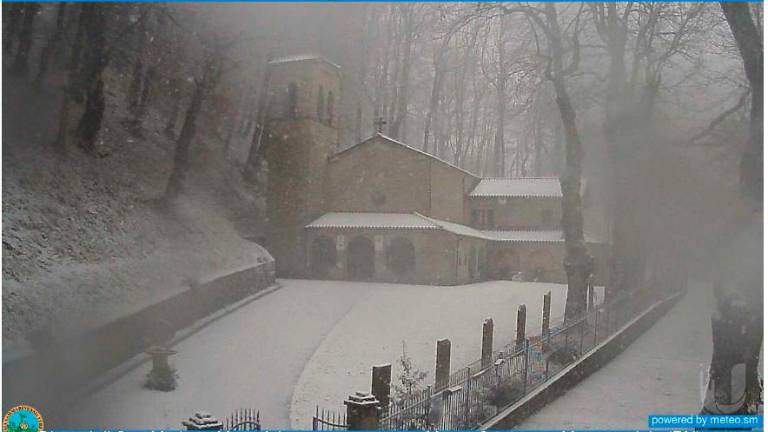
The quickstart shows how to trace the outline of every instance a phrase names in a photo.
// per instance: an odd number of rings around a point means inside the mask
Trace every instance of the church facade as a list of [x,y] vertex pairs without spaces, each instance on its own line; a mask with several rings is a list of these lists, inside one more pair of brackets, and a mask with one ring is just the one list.
[[[492,279],[516,279],[564,283],[566,279],[563,267],[564,243],[559,225],[562,199],[558,178],[482,178],[427,153],[381,134],[377,134],[345,150],[337,151],[338,129],[333,107],[340,91],[340,68],[318,56],[296,56],[270,62],[269,82],[270,96],[264,152],[269,168],[267,191],[267,230],[266,245],[276,260],[278,273],[283,276],[443,285],[462,284]],[[606,245],[588,238],[587,245],[596,260],[596,279],[599,284],[605,275]]]

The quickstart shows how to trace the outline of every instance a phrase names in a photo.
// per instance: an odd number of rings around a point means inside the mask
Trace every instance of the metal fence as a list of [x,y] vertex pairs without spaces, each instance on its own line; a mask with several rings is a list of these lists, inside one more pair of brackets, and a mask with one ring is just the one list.
[[316,407],[316,412],[312,420],[312,430],[344,430],[348,429],[346,414],[327,410],[322,410],[318,407]]
[[657,292],[646,289],[614,297],[610,302],[598,305],[577,319],[571,319],[566,323],[563,317],[550,321],[562,323],[539,336],[528,338],[521,344],[507,344],[488,361],[479,360],[451,374],[447,384],[439,388],[428,387],[381,408],[379,422],[379,429],[411,430],[416,429],[472,429],[531,392],[605,340],[662,297]]

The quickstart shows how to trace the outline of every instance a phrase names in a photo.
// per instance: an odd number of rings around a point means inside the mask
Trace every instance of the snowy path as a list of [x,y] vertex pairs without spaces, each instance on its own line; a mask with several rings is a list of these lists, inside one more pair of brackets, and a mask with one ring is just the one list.
[[714,302],[709,284],[691,282],[687,294],[659,321],[615,359],[564,395],[554,401],[520,425],[520,429],[606,429],[617,428],[622,429],[647,428],[647,415],[652,414],[697,414],[701,408],[700,391],[700,370],[709,363],[712,351],[710,318]]
[[519,303],[528,304],[528,330],[540,327],[542,296],[548,289],[553,292],[552,317],[562,315],[566,291],[564,285],[515,282],[490,282],[464,286],[444,287],[326,281],[280,280],[284,287],[213,323],[176,346],[178,354],[171,358],[180,375],[178,388],[169,394],[141,389],[149,365],[145,364],[74,406],[68,428],[127,428],[134,429],[179,428],[179,422],[201,409],[223,417],[241,406],[260,409],[264,428],[310,427],[315,404],[328,408],[341,409],[343,400],[353,391],[370,389],[370,365],[386,362],[395,364],[402,350],[402,341],[406,341],[408,353],[419,368],[429,372],[428,382],[433,379],[435,341],[442,337],[450,338],[453,345],[453,370],[479,357],[482,319],[494,317],[496,347],[509,341],[515,329],[515,315]]
[[80,403],[73,411],[79,416],[70,420],[69,428],[128,428],[132,429],[181,428],[180,422],[201,409],[223,417],[238,408],[251,407],[261,410],[263,422],[271,428],[287,427],[288,406],[294,385],[305,364],[324,337],[351,308],[371,292],[364,287],[328,282],[306,281],[281,281],[283,288],[258,300],[215,322],[176,346],[177,354],[170,359],[180,374],[178,389],[168,393],[144,390],[141,385],[150,366],[145,364]]
[[453,372],[480,358],[482,323],[485,318],[492,317],[494,321],[494,346],[499,348],[513,339],[516,326],[516,315],[519,304],[527,304],[527,329],[531,334],[540,331],[543,296],[548,290],[552,290],[552,318],[559,317],[564,313],[566,285],[502,281],[494,281],[470,285],[449,287],[435,286],[382,285],[376,294],[359,303],[330,333],[309,361],[296,387],[291,406],[291,429],[311,429],[311,419],[317,404],[322,408],[343,411],[342,401],[356,390],[370,391],[372,366],[385,363],[393,364],[392,380],[396,381],[399,373],[398,362],[405,341],[407,353],[417,368],[428,373],[424,385],[433,384],[434,376],[436,340],[446,337],[451,340],[451,368]]

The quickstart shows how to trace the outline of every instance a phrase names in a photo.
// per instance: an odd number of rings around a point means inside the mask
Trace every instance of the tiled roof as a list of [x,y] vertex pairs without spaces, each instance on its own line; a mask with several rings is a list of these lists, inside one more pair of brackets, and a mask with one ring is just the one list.
[[279,64],[293,62],[313,60],[317,60],[325,62],[337,68],[340,68],[340,66],[323,57],[319,55],[311,54],[302,54],[300,55],[286,56],[273,59],[269,61],[269,64]]
[[306,226],[306,228],[363,228],[386,229],[439,229],[440,227],[426,219],[414,213],[378,213],[356,212],[334,212],[327,213]]
[[520,177],[516,178],[483,178],[469,195],[472,197],[562,197],[560,182],[557,177]]
[[[443,230],[461,236],[501,242],[565,242],[561,230],[490,230],[482,231],[465,225],[432,218],[416,213],[379,213],[357,212],[331,212],[323,215],[304,227],[310,229],[326,228],[349,229],[432,229]],[[585,232],[585,242],[590,243],[597,243],[601,241]]]
[[341,150],[331,157],[336,157],[351,151],[374,140],[376,138],[380,138],[384,140],[384,142],[398,146],[427,157],[435,161],[462,172],[473,177],[477,178],[476,175],[462,168],[436,156],[387,136],[377,132],[375,135],[359,143]]
[[563,242],[564,240],[561,230],[507,230],[503,231],[483,231],[484,234],[496,241],[511,242]]

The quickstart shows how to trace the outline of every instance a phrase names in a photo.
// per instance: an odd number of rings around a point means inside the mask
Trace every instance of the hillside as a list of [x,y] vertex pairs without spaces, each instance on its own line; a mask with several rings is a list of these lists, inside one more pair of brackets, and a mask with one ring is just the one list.
[[202,126],[193,150],[196,157],[183,194],[171,205],[160,201],[172,164],[174,142],[161,133],[163,125],[159,114],[149,111],[141,138],[130,134],[123,125],[126,114],[117,78],[107,76],[105,120],[99,136],[98,156],[89,156],[71,144],[63,154],[51,147],[56,128],[61,92],[48,89],[38,90],[6,74],[3,89],[3,335],[6,341],[42,343],[108,320],[170,295],[204,276],[252,263],[266,251],[245,237],[253,238],[259,227],[260,199],[240,179],[239,170],[221,156],[221,146]]

